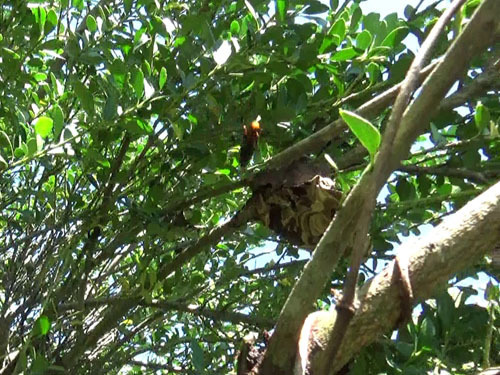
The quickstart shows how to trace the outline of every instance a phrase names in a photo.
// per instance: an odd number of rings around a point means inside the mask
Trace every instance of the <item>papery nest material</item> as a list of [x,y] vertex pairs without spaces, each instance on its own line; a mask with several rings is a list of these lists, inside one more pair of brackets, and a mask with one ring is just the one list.
[[312,250],[318,242],[341,204],[342,192],[336,189],[334,181],[327,177],[317,175],[306,181],[300,181],[299,185],[275,187],[271,185],[262,186],[254,190],[252,199],[247,203],[252,204],[253,215],[255,219],[260,221],[266,226],[293,244]]

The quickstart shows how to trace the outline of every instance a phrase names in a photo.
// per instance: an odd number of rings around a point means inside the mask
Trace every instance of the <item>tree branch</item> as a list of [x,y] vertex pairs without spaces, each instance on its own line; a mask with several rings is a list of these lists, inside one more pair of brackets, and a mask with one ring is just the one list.
[[[398,252],[409,255],[409,272],[416,299],[423,300],[432,296],[435,289],[444,284],[459,271],[471,265],[479,258],[491,250],[500,241],[500,182],[497,183],[455,213],[447,218],[416,243],[412,241],[402,245]],[[393,262],[378,275],[366,283],[359,291],[357,298],[358,309],[349,326],[342,344],[334,360],[330,362],[333,371],[337,371],[363,347],[374,341],[379,335],[393,329],[399,316],[401,307],[399,286]]]
[[412,165],[407,165],[401,166],[397,170],[408,173],[420,175],[423,174],[439,175],[443,176],[463,178],[468,179],[477,183],[488,184],[488,177],[492,178],[500,175],[500,171],[488,171],[482,172],[478,171],[474,171],[463,168],[455,168],[444,166],[428,167],[424,167]]

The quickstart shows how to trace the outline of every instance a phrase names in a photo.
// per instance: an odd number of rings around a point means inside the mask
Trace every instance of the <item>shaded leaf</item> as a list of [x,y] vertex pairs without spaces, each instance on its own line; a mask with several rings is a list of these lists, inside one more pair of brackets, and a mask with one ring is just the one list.
[[90,91],[84,84],[79,81],[75,81],[73,84],[74,86],[75,92],[78,97],[83,108],[87,114],[92,115],[95,113],[94,104],[94,99]]
[[193,366],[198,373],[205,373],[205,369],[204,354],[202,349],[198,342],[196,340],[192,339],[191,341],[192,359]]
[[394,47],[398,44],[407,36],[409,32],[409,28],[405,26],[400,26],[391,31],[384,39],[381,43],[381,46],[385,46],[393,48]]

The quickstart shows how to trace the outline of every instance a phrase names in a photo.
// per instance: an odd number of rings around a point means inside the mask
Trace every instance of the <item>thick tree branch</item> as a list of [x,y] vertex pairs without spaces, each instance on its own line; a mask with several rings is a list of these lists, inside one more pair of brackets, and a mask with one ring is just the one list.
[[[408,255],[410,280],[413,286],[416,299],[423,300],[432,296],[437,287],[442,286],[459,271],[472,265],[476,260],[490,251],[500,241],[500,181],[434,228],[424,237],[417,242],[408,242],[399,249],[399,253]],[[379,335],[394,328],[400,313],[400,298],[399,283],[394,272],[394,261],[378,275],[363,286],[358,293],[357,300],[359,307],[349,326],[342,344],[335,358],[331,363],[333,371],[337,371],[346,363],[363,347],[374,341]]]

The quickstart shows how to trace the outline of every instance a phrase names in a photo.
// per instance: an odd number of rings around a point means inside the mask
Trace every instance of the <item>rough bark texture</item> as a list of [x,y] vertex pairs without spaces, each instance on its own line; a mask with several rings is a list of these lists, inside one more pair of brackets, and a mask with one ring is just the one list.
[[[491,251],[500,240],[500,181],[452,215],[447,218],[418,242],[408,242],[399,249],[398,256],[408,256],[410,280],[417,301],[431,297],[436,288],[443,285],[459,271],[474,264],[477,259]],[[378,275],[363,286],[356,297],[358,309],[350,324],[338,353],[331,366],[333,372],[338,370],[361,348],[371,343],[381,334],[394,328],[401,312],[400,285],[394,270],[394,261]]]

